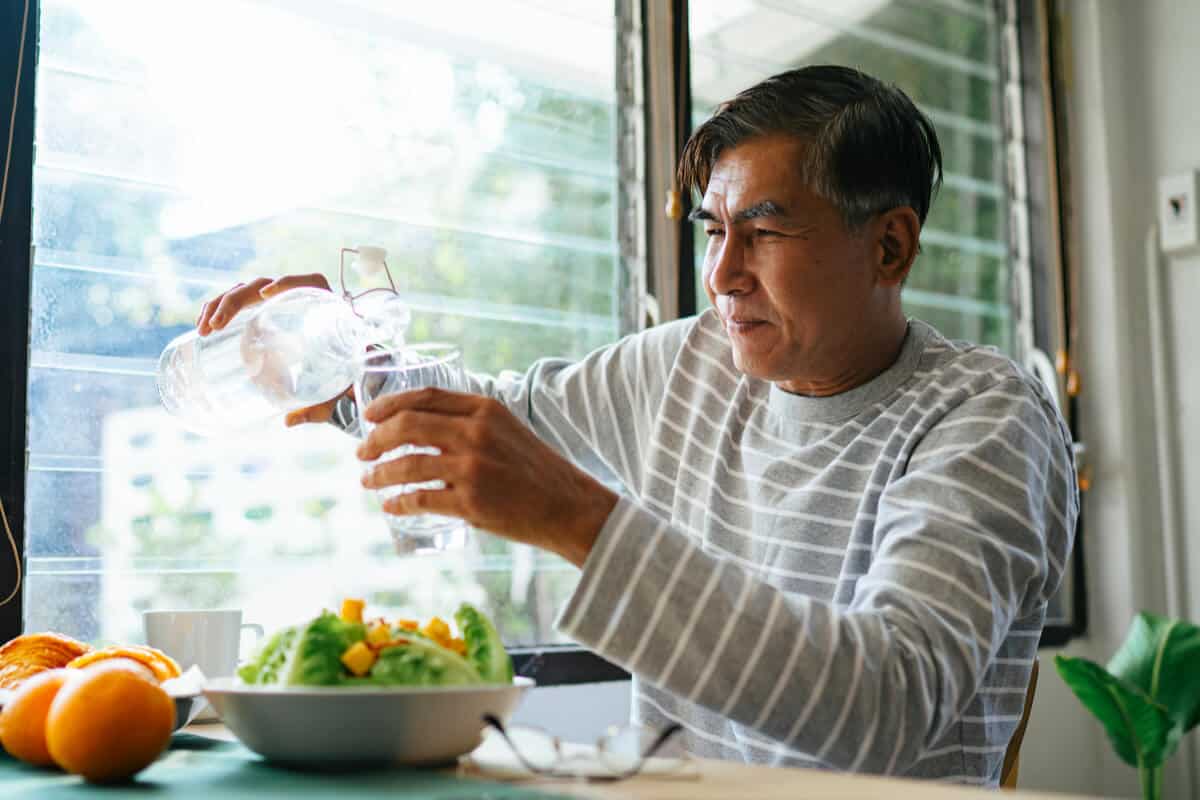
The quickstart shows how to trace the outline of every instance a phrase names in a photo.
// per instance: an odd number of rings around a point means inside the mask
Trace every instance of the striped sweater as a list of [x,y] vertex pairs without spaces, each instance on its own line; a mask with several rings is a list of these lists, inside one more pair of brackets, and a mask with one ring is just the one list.
[[1070,552],[1078,505],[1069,431],[1039,382],[991,348],[947,341],[930,326],[912,319],[897,363],[868,383],[832,398],[797,396],[738,372],[718,316],[709,312],[633,335],[578,362],[542,360],[521,377],[473,378],[475,391],[499,398],[556,449],[623,488],[624,494],[598,537],[557,627],[635,675],[635,720],[655,728],[677,720],[691,752],[708,757],[997,784],[1007,744],[1018,722],[1049,599],[1059,585]]

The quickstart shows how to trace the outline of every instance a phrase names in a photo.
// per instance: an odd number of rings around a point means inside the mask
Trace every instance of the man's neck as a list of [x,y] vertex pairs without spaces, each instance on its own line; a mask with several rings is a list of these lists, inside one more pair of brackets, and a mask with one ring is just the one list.
[[815,397],[826,397],[841,394],[868,383],[891,367],[899,358],[908,330],[908,322],[902,313],[877,329],[877,335],[860,341],[854,352],[844,353],[841,358],[838,371],[819,378],[801,378],[777,382],[779,388],[789,393]]

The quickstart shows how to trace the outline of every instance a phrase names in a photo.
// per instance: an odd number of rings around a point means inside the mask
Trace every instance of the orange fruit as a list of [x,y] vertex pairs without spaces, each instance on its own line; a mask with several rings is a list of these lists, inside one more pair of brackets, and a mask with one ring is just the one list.
[[10,755],[28,763],[41,766],[50,765],[54,763],[47,746],[46,735],[46,725],[48,712],[54,699],[66,682],[78,677],[78,673],[62,669],[53,669],[36,674],[22,681],[0,713],[0,743]]
[[155,684],[159,683],[158,679],[150,668],[143,663],[132,658],[114,657],[81,667],[67,667],[85,672],[109,669],[121,669],[129,671]]
[[114,663],[95,666],[79,671],[79,677],[66,684],[51,704],[46,722],[46,744],[55,762],[64,769],[97,783],[113,782],[129,778],[153,762],[165,748],[173,731],[175,719],[175,703],[162,688],[127,665]]

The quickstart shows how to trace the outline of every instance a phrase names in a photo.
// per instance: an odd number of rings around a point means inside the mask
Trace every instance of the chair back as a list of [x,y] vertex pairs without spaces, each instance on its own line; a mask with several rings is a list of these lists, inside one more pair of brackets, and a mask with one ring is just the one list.
[[1035,656],[1024,702],[1024,707],[1020,721],[1005,751],[1000,782],[1001,788],[1010,789],[1016,789],[1019,766],[1020,749],[1029,719],[1036,690],[1039,666]]

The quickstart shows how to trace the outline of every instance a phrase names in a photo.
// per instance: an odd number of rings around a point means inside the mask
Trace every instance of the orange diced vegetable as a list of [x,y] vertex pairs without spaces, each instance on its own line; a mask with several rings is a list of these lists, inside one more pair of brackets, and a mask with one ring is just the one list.
[[391,639],[391,631],[388,625],[382,622],[377,622],[368,631],[366,640],[369,645],[378,647]]
[[467,651],[466,643],[464,639],[456,637],[450,640],[447,647],[460,655],[465,656]]
[[354,644],[343,653],[340,659],[349,671],[359,677],[365,676],[378,658],[377,654],[364,642],[360,641]]
[[451,639],[451,633],[449,627],[446,622],[439,617],[435,616],[427,623],[422,632],[431,639],[440,644],[445,645]]
[[396,624],[397,627],[403,630],[418,631],[420,627],[418,620],[404,619],[397,619]]
[[361,623],[363,620],[363,610],[365,606],[365,601],[361,599],[351,598],[347,598],[343,600],[340,616],[342,620],[346,622]]
[[378,646],[377,650],[381,651],[392,647],[396,647],[409,644],[411,640],[403,638],[395,638]]

